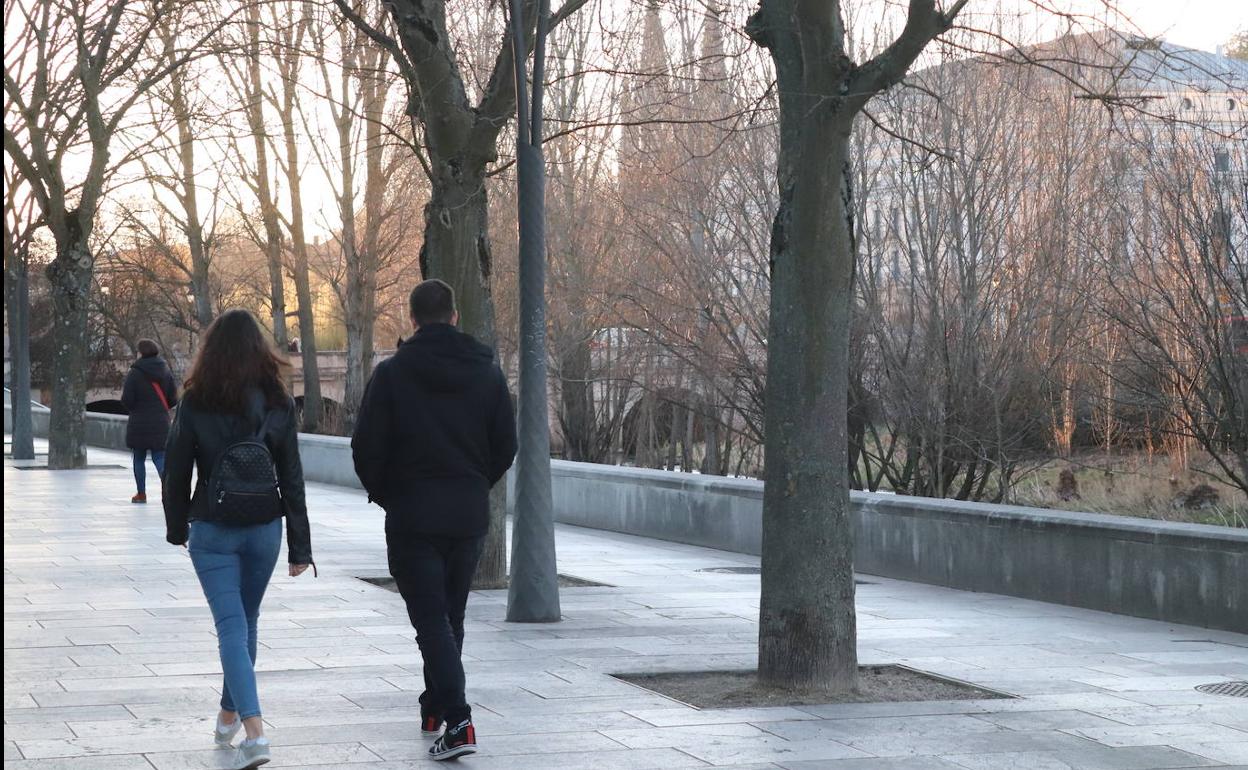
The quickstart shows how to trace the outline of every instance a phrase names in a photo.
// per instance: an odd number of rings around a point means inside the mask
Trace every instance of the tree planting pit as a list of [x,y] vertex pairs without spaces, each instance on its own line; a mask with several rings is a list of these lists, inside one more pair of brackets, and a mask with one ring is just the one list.
[[760,686],[753,670],[612,674],[616,678],[701,709],[751,708],[835,704],[999,699],[1014,698],[1011,695],[898,665],[860,666],[860,691],[853,693],[832,693],[824,691],[794,691]]

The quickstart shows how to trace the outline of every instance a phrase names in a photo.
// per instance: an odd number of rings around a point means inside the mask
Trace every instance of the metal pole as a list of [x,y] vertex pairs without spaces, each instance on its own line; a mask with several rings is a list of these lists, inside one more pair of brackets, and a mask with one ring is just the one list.
[[516,477],[516,502],[513,526],[507,620],[513,622],[558,622],[561,618],[558,586],[550,473],[545,304],[545,186],[541,115],[545,42],[549,12],[548,0],[541,1],[538,20],[531,114],[525,75],[527,48],[520,0],[510,0],[511,29],[517,98],[517,173],[518,193],[520,320],[519,444]]

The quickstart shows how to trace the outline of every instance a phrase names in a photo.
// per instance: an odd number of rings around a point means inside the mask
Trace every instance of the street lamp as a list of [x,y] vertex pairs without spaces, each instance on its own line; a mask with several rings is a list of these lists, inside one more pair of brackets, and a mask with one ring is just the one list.
[[542,107],[545,46],[550,20],[549,0],[539,0],[531,100],[526,81],[527,44],[521,0],[509,0],[511,41],[516,80],[520,319],[519,444],[516,472],[516,500],[512,542],[507,618],[511,622],[555,622],[561,619],[558,587],[550,472],[545,305],[545,183],[542,144]]

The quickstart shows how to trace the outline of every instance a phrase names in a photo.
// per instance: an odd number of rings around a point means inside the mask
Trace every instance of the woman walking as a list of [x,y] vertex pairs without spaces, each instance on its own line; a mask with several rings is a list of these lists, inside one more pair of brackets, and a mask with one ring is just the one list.
[[129,415],[126,430],[126,446],[132,450],[134,474],[137,490],[130,502],[138,504],[146,504],[146,460],[149,452],[157,472],[163,477],[165,455],[164,451],[170,424],[169,410],[177,403],[177,387],[173,376],[156,343],[149,339],[141,339],[136,346],[140,357],[132,365],[125,379],[121,400]]
[[[294,403],[281,378],[286,362],[277,356],[251,312],[231,309],[208,328],[189,378],[167,443],[164,500],[168,543],[189,546],[190,556],[215,621],[224,681],[214,741],[220,746],[229,746],[241,728],[246,731],[229,768],[238,770],[257,767],[270,761],[270,748],[264,732],[254,670],[260,604],[277,561],[285,517],[290,576],[300,576],[312,562],[303,477],[297,444],[297,421]],[[197,481],[192,495],[192,468],[197,469]]]

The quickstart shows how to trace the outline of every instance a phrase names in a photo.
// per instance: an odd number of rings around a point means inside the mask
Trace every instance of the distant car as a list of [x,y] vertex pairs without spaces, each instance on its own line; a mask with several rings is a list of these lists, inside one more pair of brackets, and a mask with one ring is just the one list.
[[104,399],[87,403],[85,407],[86,411],[90,413],[118,415],[127,415],[128,411],[120,400],[116,399]]

